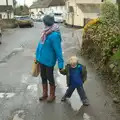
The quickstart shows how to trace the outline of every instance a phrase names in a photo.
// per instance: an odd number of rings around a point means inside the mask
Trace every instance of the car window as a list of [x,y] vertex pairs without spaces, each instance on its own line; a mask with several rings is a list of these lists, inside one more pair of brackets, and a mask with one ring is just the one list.
[[30,20],[30,17],[26,16],[24,17],[20,17],[20,20]]
[[54,13],[55,16],[62,16],[62,14],[60,13]]

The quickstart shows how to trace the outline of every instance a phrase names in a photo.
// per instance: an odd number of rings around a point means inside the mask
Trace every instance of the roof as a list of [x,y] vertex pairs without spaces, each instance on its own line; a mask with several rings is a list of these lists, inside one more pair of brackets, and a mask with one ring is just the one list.
[[52,0],[50,4],[50,6],[64,6],[65,5],[65,1],[63,0]]
[[38,0],[37,2],[33,2],[33,3],[30,7],[30,9],[37,8],[46,8],[52,6],[61,6],[65,5],[65,4],[64,0]]
[[13,9],[12,5],[7,5],[9,6],[4,5],[0,5],[0,12],[6,12],[7,10],[12,11]]

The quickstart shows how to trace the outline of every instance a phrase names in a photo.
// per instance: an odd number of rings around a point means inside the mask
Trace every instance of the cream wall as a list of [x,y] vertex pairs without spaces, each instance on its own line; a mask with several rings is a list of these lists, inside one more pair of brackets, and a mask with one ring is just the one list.
[[[0,5],[6,5],[6,0],[0,0]],[[8,5],[12,5],[13,7],[13,0],[8,0]]]
[[[66,3],[66,7],[67,11],[65,21],[66,19],[66,23],[70,25],[79,26],[83,27],[84,26],[84,22],[85,18],[88,18],[93,19],[98,17],[98,13],[96,12],[97,13],[93,13],[89,11],[88,12],[90,13],[85,13],[83,12],[81,6],[80,8],[80,3],[82,6],[82,3],[89,3],[90,6],[92,2],[92,4],[101,3],[101,0],[67,0]],[[69,7],[71,7],[72,6],[74,11],[72,14],[69,10]]]
[[[84,26],[84,14],[83,13],[77,5],[76,6],[75,0],[70,0],[66,2],[66,7],[67,11],[66,16],[66,23],[70,25],[79,26]],[[70,13],[68,10],[70,5],[71,6],[72,6],[74,10],[74,13]]]

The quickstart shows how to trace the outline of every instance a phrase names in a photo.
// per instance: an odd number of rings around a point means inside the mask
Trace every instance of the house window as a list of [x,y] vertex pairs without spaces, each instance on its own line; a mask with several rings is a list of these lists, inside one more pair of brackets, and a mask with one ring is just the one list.
[[73,6],[69,6],[68,11],[69,13],[73,13],[74,11],[74,10]]

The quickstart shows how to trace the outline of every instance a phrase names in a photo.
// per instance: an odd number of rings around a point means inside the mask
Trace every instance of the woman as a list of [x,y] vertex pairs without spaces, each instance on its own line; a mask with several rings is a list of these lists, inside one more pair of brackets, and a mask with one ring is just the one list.
[[[38,45],[36,52],[36,60],[40,63],[41,73],[42,82],[43,90],[43,96],[38,99],[41,101],[43,101],[47,99],[47,102],[51,102],[55,100],[55,82],[53,73],[55,64],[56,64],[56,61],[58,61],[58,66],[60,70],[63,69],[64,63],[62,52],[61,43],[61,36],[60,31],[58,25],[54,24],[54,18],[48,15],[47,15],[43,18],[44,26],[45,24],[45,29],[42,34],[41,40]],[[50,90],[50,94],[48,97],[48,82],[49,80]]]

